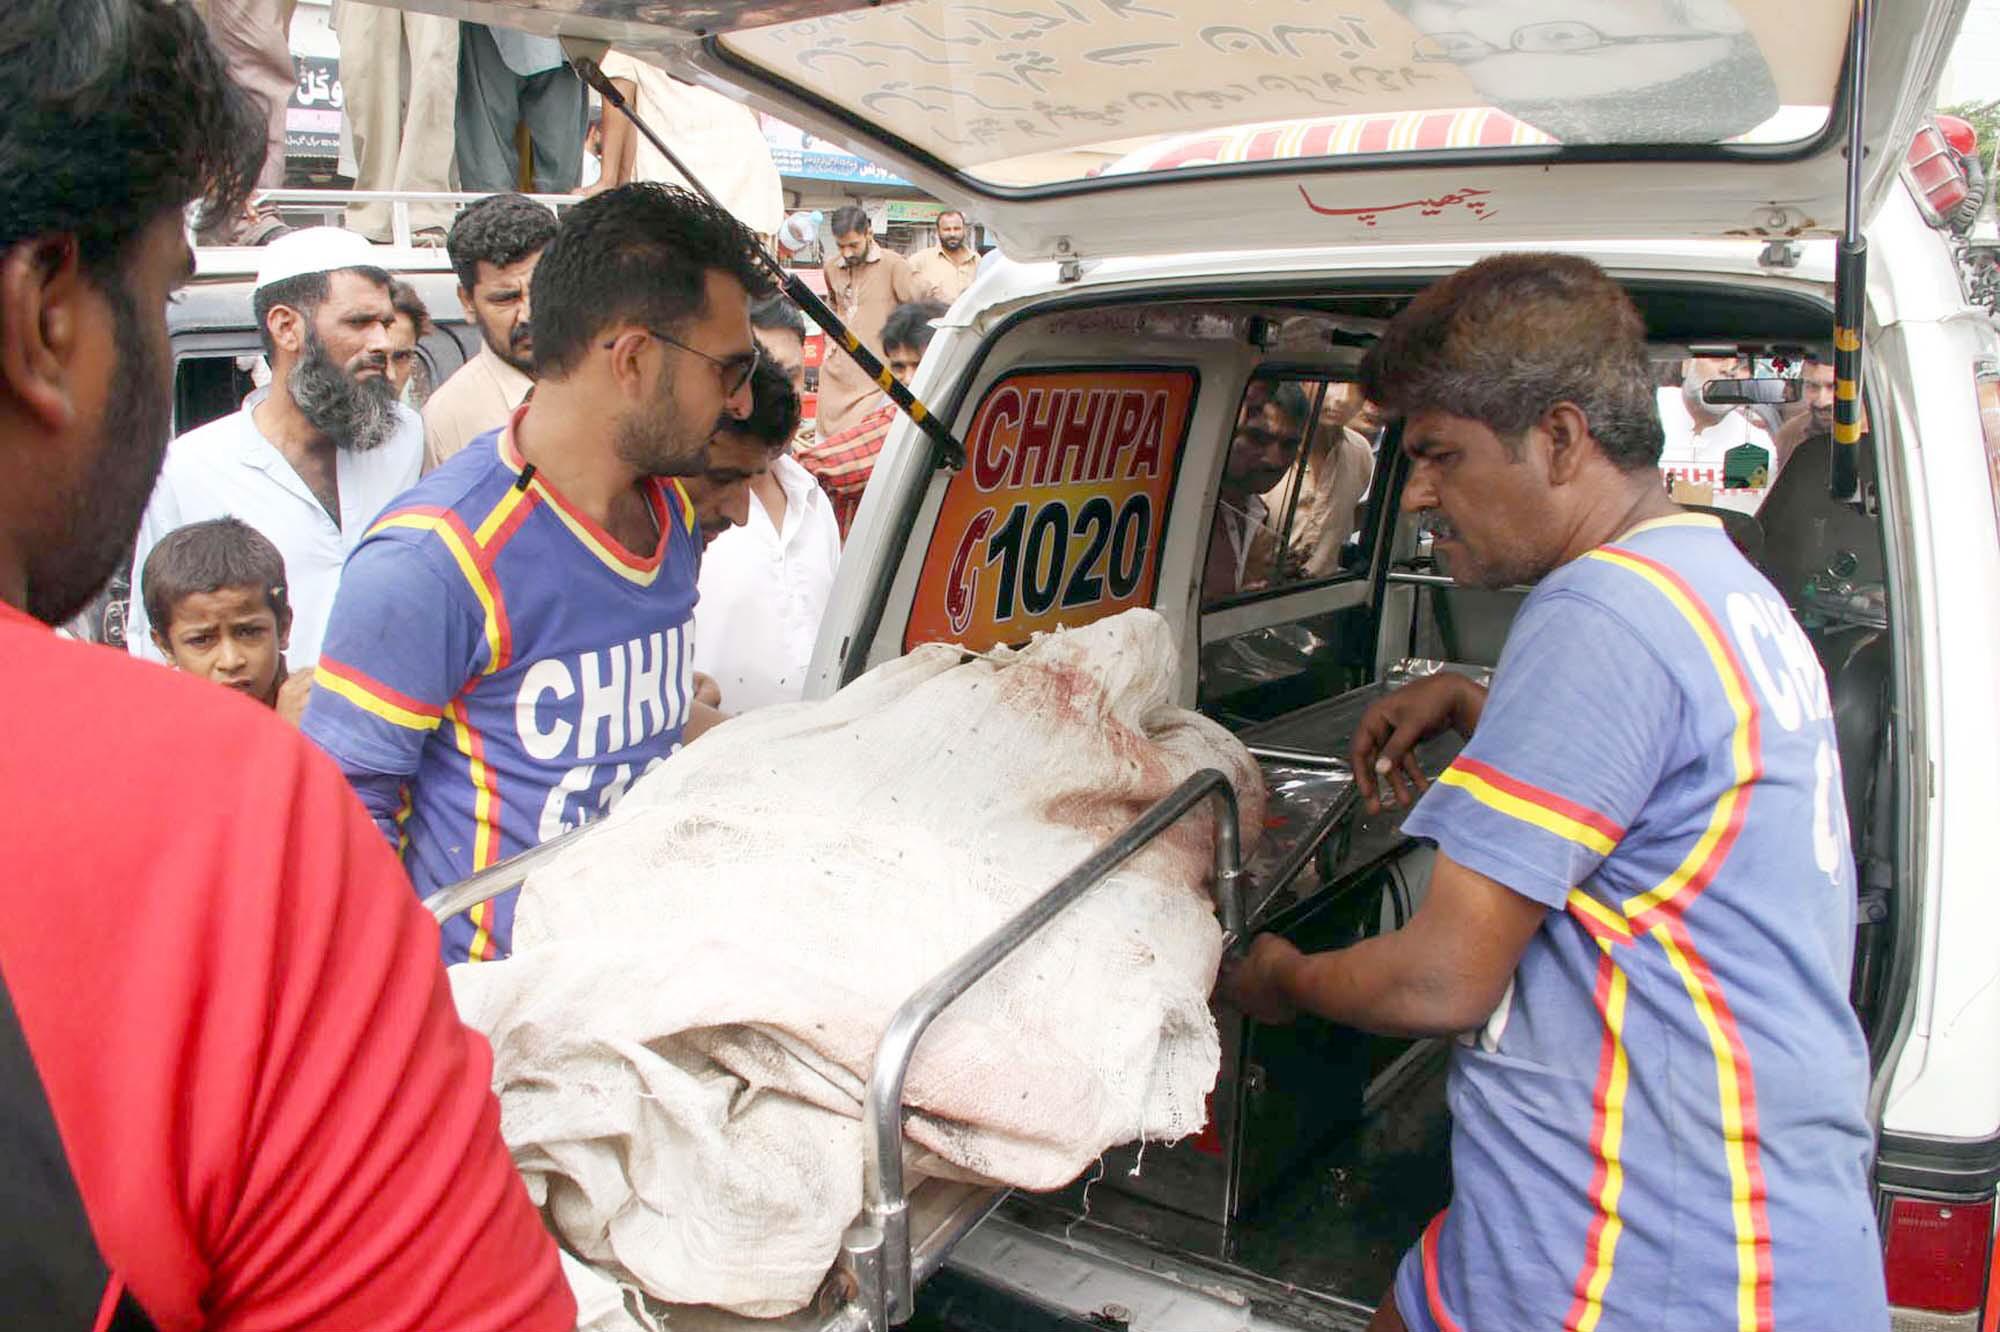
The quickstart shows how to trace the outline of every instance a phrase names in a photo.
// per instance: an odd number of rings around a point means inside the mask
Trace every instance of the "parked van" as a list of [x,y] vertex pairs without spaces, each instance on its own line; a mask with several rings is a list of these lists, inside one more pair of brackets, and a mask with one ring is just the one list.
[[[452,3],[452,11],[631,47],[877,160],[984,223],[1004,253],[952,307],[912,386],[964,443],[962,466],[907,421],[892,432],[852,529],[808,692],[820,698],[923,641],[986,647],[1143,605],[1164,614],[1182,643],[1179,700],[1232,726],[1264,761],[1274,809],[1252,868],[1251,925],[1321,949],[1396,927],[1422,901],[1430,850],[1356,807],[1342,757],[1361,709],[1398,681],[1439,669],[1490,671],[1526,590],[1459,587],[1398,504],[1409,468],[1395,434],[1349,436],[1341,419],[1360,357],[1394,314],[1431,282],[1498,250],[1586,254],[1622,282],[1644,316],[1664,384],[1692,359],[1741,360],[1778,379],[1833,353],[1835,241],[1847,212],[1845,150],[1855,114],[1864,155],[1856,202],[1868,239],[1864,442],[1852,453],[1815,438],[1725,508],[1729,531],[1784,595],[1819,655],[1834,701],[1860,896],[1851,999],[1869,1040],[1884,1265],[1899,1327],[1993,1330],[2000,1313],[1992,1278],[1995,1186],[2000,1177],[2000,912],[1992,886],[2000,836],[2000,336],[1966,299],[1948,233],[1903,172],[1964,0],[1874,5],[1861,106],[1844,81],[1853,4],[1835,0],[1722,0],[1698,5],[1360,0],[1330,8],[1099,0],[919,1],[858,9],[802,2],[737,12],[781,20],[724,32],[676,30],[662,6],[615,0],[541,9],[524,3]],[[922,1305],[947,1325],[1162,1329],[1359,1328],[1449,1187],[1444,1042],[1380,1039],[1314,1022],[1273,1030],[1223,1011],[1224,1065],[1204,1134],[1112,1153],[1091,1177],[1059,1195],[1012,1198],[956,1245]],[[1246,431],[1272,409],[1298,429]],[[1422,752],[1433,773],[1452,756],[1444,739]]]

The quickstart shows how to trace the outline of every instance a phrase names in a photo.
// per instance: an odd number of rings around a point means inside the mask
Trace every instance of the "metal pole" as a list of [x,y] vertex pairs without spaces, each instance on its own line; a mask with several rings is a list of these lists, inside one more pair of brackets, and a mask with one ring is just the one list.
[[[962,470],[966,461],[964,448],[944,423],[916,398],[800,278],[783,268],[775,256],[760,243],[754,248],[757,258],[789,298],[835,339],[842,348],[941,450],[947,466]],[[698,194],[720,209],[721,203],[672,149],[635,111],[593,59],[580,55],[572,61],[580,77],[623,115],[655,148],[659,150]]]
[[[863,1104],[864,1207],[860,1222],[848,1232],[864,1249],[846,1255],[842,1264],[863,1282],[878,1272],[887,1294],[881,1297],[864,1288],[859,1297],[865,1308],[879,1299],[891,1325],[906,1321],[913,1307],[909,1212],[903,1177],[901,1108],[906,1077],[916,1047],[932,1022],[954,1001],[1062,911],[1204,801],[1216,804],[1215,891],[1227,949],[1241,948],[1246,934],[1237,802],[1227,778],[1217,769],[1203,769],[1190,777],[1033,902],[903,1003],[891,1018],[879,1045]],[[879,1232],[880,1257],[873,1250]]]
[[1834,366],[1836,373],[1836,394],[1829,490],[1836,499],[1850,499],[1858,489],[1858,442],[1860,437],[1861,383],[1866,302],[1867,250],[1861,227],[1861,195],[1864,166],[1864,120],[1870,0],[1856,0],[1848,52],[1846,98],[1849,114],[1844,224],[1836,255]]

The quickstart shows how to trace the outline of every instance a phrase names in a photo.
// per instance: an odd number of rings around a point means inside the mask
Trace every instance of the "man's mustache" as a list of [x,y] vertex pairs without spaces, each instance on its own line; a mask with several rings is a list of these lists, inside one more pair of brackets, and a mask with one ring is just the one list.
[[523,322],[510,331],[509,338],[510,347],[517,348],[531,341],[533,336],[532,325],[527,322]]

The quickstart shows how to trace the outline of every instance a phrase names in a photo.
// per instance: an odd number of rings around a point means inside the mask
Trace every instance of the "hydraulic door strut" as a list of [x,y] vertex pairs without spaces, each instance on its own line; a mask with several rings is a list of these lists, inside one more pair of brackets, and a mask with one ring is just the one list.
[[1868,47],[1870,0],[1856,0],[1846,62],[1846,101],[1849,115],[1844,223],[1836,251],[1834,360],[1836,390],[1830,482],[1831,496],[1844,501],[1854,497],[1858,489],[1858,443],[1861,433],[1861,380],[1866,302],[1867,246],[1861,225],[1864,130],[1863,119]]
[[[756,257],[788,297],[834,338],[852,359],[937,446],[947,467],[960,470],[965,464],[965,450],[946,424],[889,372],[886,367],[835,314],[830,307],[795,274],[785,269],[767,247],[760,243],[755,246]],[[581,54],[571,47],[572,63],[581,78],[630,121],[635,130],[663,154],[695,191],[717,208],[724,208],[720,201],[634,109],[602,71],[594,55]]]

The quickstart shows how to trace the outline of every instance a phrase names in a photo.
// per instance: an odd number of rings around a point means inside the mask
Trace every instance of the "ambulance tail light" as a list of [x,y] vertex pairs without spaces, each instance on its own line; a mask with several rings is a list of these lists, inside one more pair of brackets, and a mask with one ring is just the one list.
[[1941,226],[1970,195],[1969,185],[1950,150],[1944,136],[1935,125],[1926,124],[1917,132],[1906,158],[1903,174],[1928,221],[1934,226]]
[[1935,123],[1948,146],[1961,158],[1970,157],[1977,152],[1976,130],[1967,120],[1956,116],[1940,114],[1934,117]]
[[1992,1330],[2000,1304],[1987,1305],[1995,1211],[1992,1195],[1979,1202],[1945,1201],[1890,1194],[1885,1231],[1885,1277],[1894,1328]]

